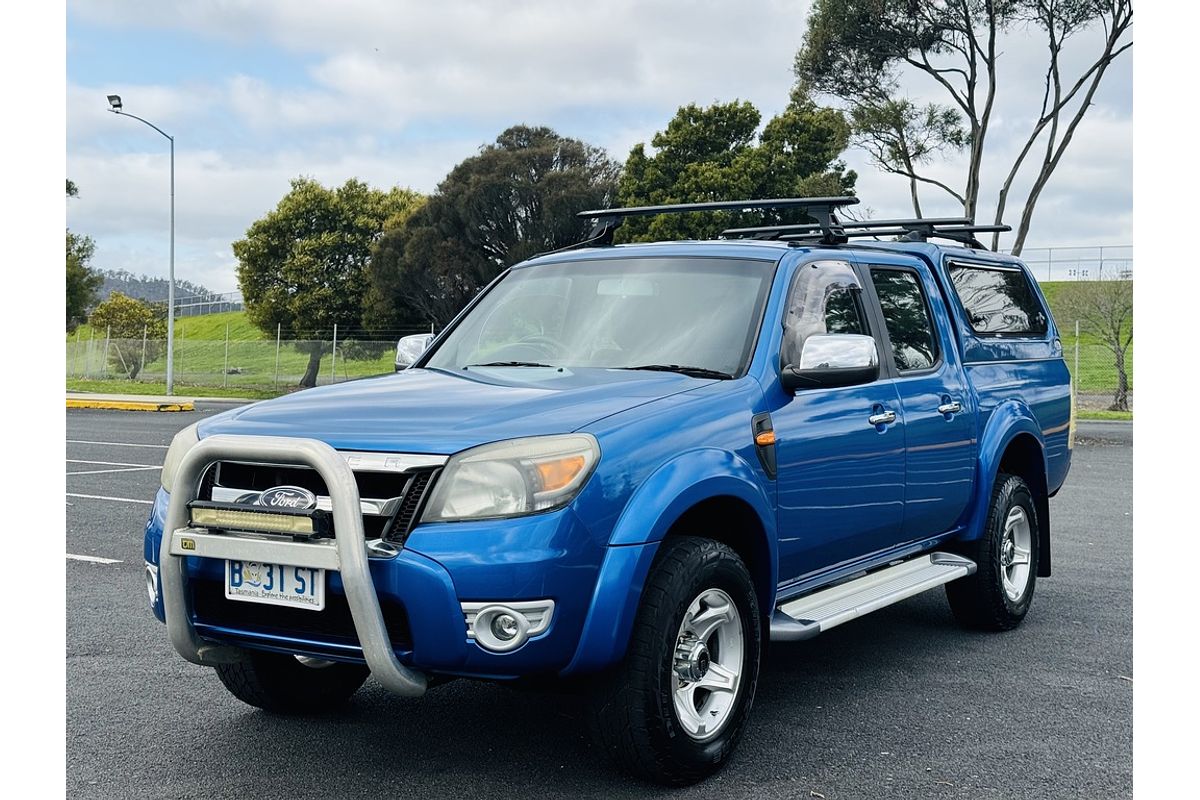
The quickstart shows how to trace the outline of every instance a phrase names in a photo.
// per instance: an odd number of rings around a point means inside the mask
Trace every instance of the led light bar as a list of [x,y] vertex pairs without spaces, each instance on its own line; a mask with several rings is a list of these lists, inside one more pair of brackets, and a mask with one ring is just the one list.
[[198,501],[190,505],[190,523],[195,527],[281,534],[310,537],[327,532],[328,517],[324,512],[316,510],[302,511],[267,510],[254,510],[228,503],[209,503]]

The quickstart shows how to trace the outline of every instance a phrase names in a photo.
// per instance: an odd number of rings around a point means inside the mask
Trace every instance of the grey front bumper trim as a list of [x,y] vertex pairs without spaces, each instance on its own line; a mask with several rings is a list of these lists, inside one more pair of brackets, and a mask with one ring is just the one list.
[[[199,637],[193,625],[187,598],[184,555],[240,558],[239,553],[256,553],[263,547],[245,538],[189,528],[188,504],[198,495],[200,481],[209,465],[221,460],[239,460],[311,467],[319,474],[328,488],[334,520],[335,547],[303,543],[271,542],[270,550],[284,553],[274,560],[299,566],[317,566],[339,569],[354,625],[370,673],[391,692],[406,696],[421,696],[427,689],[427,676],[400,663],[392,649],[368,565],[368,555],[357,486],[352,469],[338,451],[318,440],[285,437],[216,435],[199,441],[182,459],[171,492],[160,552],[160,584],[170,640],[181,656],[194,663],[208,665],[237,661],[244,657],[239,649],[210,642]],[[191,536],[204,551],[179,548],[177,540]]]

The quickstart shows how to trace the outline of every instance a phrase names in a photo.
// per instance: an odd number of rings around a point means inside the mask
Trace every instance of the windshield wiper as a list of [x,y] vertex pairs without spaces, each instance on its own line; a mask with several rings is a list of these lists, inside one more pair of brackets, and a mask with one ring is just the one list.
[[697,378],[732,379],[733,375],[721,371],[700,367],[671,364],[652,364],[639,366],[623,367],[621,369],[656,371],[673,372]]
[[469,367],[533,367],[554,368],[554,365],[535,362],[517,361],[498,361],[492,362],[466,365]]

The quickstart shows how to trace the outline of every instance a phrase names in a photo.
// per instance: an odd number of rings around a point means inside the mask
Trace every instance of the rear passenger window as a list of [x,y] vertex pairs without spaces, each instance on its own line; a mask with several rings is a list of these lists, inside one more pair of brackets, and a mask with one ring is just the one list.
[[891,269],[871,269],[871,275],[887,329],[897,369],[901,372],[933,368],[937,361],[938,351],[931,320],[924,294],[915,274],[911,272]]
[[951,262],[949,272],[955,289],[968,315],[970,325],[976,333],[1003,335],[1042,336],[1049,330],[1047,318],[1024,272],[1017,268],[999,268],[960,264]]

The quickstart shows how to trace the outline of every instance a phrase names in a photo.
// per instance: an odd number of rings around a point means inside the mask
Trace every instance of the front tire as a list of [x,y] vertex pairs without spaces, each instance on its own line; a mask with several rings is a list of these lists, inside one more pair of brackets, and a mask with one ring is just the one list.
[[624,661],[601,679],[591,698],[589,721],[594,738],[610,757],[632,774],[658,783],[679,786],[695,783],[720,768],[735,749],[750,711],[756,687],[761,651],[761,620],[754,586],[745,564],[731,548],[714,540],[685,536],[667,539],[661,546],[645,587]]
[[293,655],[245,650],[246,657],[240,662],[216,665],[218,677],[229,692],[243,702],[272,713],[288,715],[327,712],[345,703],[361,686],[369,675],[368,667],[360,665],[309,660],[303,662]]
[[1011,630],[1019,625],[1029,610],[1035,589],[1039,551],[1039,522],[1032,493],[1020,476],[999,473],[996,479],[984,535],[976,541],[965,543],[960,552],[977,563],[977,571],[972,575],[946,584],[947,595],[952,612],[960,624],[971,629],[997,631]]

